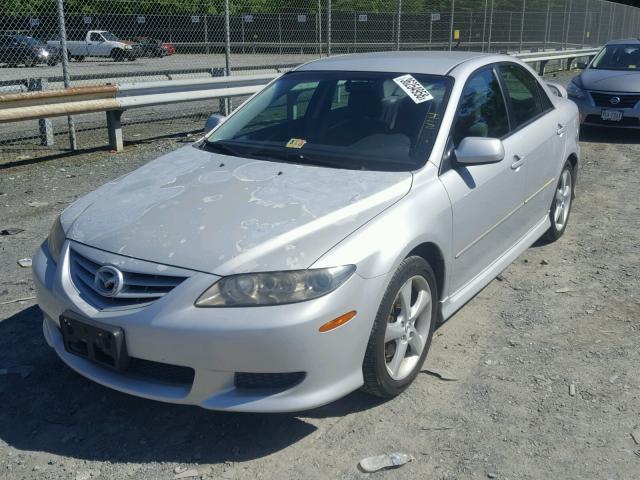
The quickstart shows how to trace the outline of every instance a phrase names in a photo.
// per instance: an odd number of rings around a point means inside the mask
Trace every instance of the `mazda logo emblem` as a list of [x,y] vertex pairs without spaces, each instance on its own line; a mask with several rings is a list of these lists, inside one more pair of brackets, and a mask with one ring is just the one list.
[[621,100],[620,97],[614,96],[615,97],[611,97],[610,100],[609,100],[612,105],[616,105],[620,103]]
[[106,297],[116,297],[121,292],[124,287],[124,279],[123,274],[120,270],[113,266],[108,265],[106,266],[102,266],[95,272],[93,284],[97,292]]

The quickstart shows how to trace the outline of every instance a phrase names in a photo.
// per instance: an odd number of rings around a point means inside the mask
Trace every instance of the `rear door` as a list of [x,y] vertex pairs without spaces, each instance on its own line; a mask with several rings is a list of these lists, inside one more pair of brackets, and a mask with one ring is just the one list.
[[564,140],[566,136],[566,126],[562,124],[560,117],[534,75],[526,69],[516,63],[504,63],[498,66],[511,116],[513,129],[512,137],[517,145],[517,153],[521,158],[524,181],[524,199],[523,214],[529,218],[531,227],[548,214],[555,185],[559,159],[564,153]]
[[528,222],[522,215],[521,207],[524,199],[524,176],[517,157],[521,154],[517,139],[512,138],[507,106],[499,79],[493,66],[487,66],[471,75],[464,88],[459,104],[456,119],[451,133],[449,151],[465,137],[485,137],[502,139],[505,151],[505,158],[496,164],[464,165],[455,163],[455,158],[445,159],[440,177],[452,203],[454,259],[451,278],[453,293],[465,286],[520,239],[528,228]]

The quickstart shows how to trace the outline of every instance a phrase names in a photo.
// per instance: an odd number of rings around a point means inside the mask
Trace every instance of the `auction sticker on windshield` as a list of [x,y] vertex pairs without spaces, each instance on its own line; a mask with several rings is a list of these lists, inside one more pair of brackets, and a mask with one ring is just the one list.
[[413,100],[416,104],[431,100],[434,98],[424,86],[410,74],[407,74],[400,77],[393,78],[393,81]]
[[299,149],[301,148],[307,143],[306,140],[302,139],[294,138],[292,138],[287,142],[286,147],[291,148],[295,148]]

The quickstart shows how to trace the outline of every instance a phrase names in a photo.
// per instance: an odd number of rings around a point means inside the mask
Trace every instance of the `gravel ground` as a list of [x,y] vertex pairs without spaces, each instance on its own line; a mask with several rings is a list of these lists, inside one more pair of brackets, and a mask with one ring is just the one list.
[[[185,469],[195,469],[198,476],[208,479],[302,478],[513,479],[637,479],[640,468],[640,447],[630,435],[636,430],[640,442],[640,306],[640,141],[636,133],[590,132],[583,137],[577,196],[567,234],[554,245],[535,245],[437,331],[426,366],[448,370],[458,380],[445,382],[425,373],[399,398],[384,403],[358,392],[325,407],[297,415],[225,414],[143,400],[106,389],[77,375],[59,361],[42,338],[40,314],[32,299],[15,301],[34,296],[29,269],[19,267],[16,260],[29,256],[46,235],[55,215],[82,194],[188,141],[186,136],[130,145],[123,154],[94,151],[71,157],[0,165],[0,229],[19,228],[25,231],[0,239],[0,479],[172,479]],[[392,451],[409,452],[416,460],[398,469],[369,475],[358,471],[357,462],[364,457]]]

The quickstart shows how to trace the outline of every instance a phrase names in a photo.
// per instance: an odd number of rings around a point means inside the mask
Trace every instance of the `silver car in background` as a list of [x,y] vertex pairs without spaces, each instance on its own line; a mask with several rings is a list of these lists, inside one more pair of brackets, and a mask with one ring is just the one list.
[[608,42],[581,74],[573,78],[567,90],[570,98],[578,105],[582,124],[586,126],[601,126],[623,128],[640,128],[640,40],[619,40]]
[[220,410],[266,412],[303,410],[329,403],[359,388],[387,399],[399,394],[413,381],[425,360],[436,325],[456,312],[542,235],[553,242],[567,229],[578,163],[578,111],[574,103],[557,95],[526,65],[508,56],[453,52],[427,53],[397,52],[333,57],[308,63],[272,82],[198,142],[168,154],[78,200],[55,220],[48,239],[34,255],[33,270],[46,340],[66,364],[84,376],[109,387],[138,396]]

